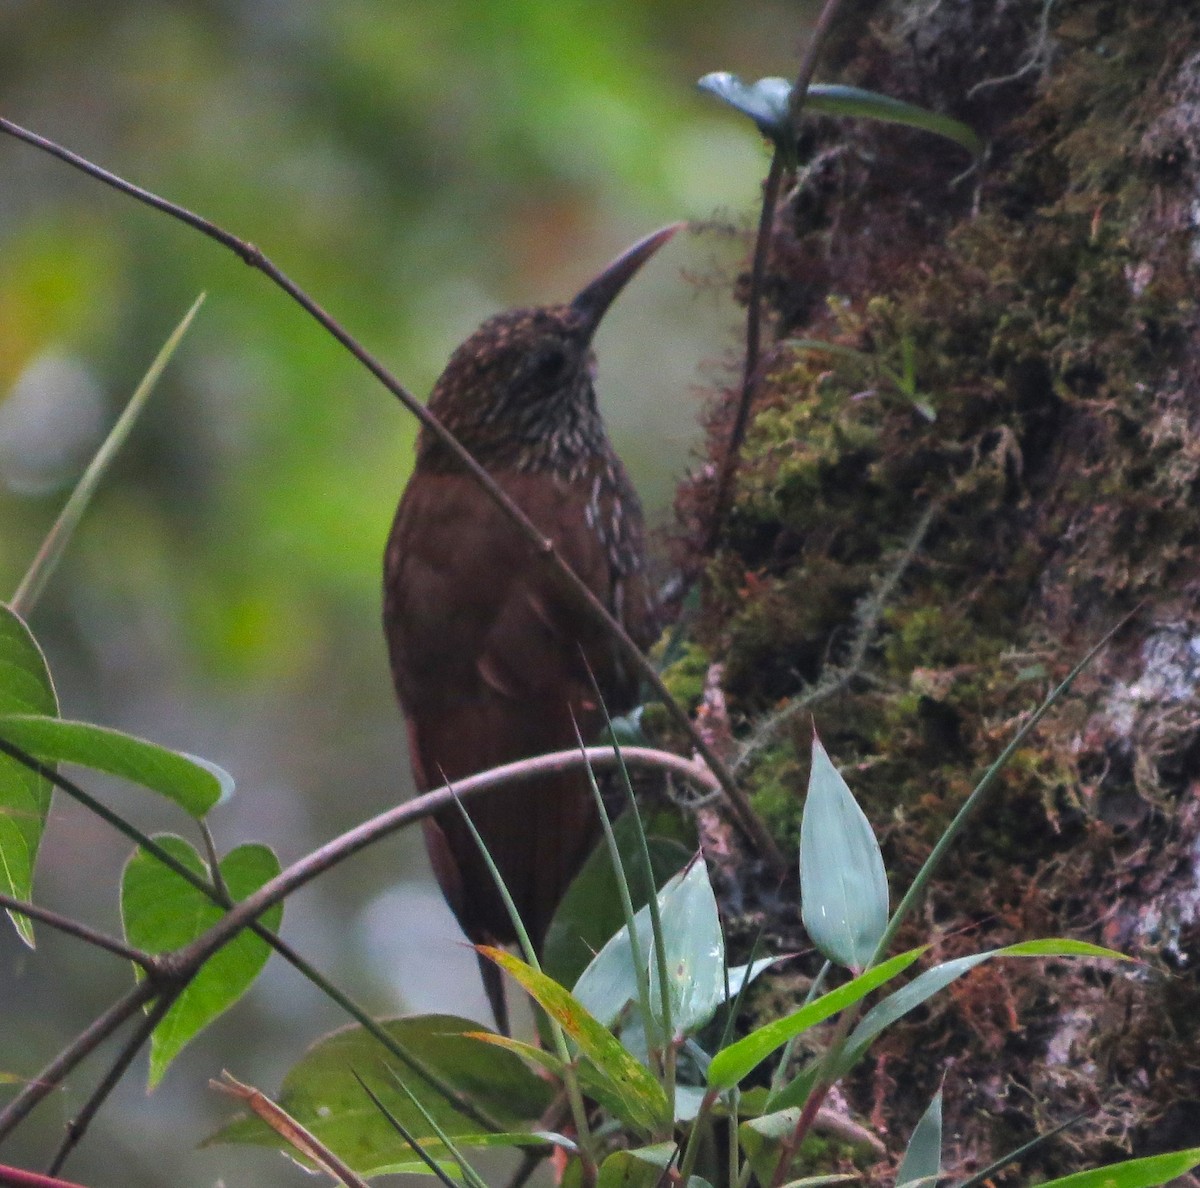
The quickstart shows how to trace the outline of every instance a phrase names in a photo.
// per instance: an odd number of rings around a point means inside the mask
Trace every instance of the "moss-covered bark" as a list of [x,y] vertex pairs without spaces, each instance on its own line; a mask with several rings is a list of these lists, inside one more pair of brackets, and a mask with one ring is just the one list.
[[[1050,686],[1123,614],[1135,617],[1005,772],[1003,786],[951,860],[907,940],[934,936],[939,960],[1035,935],[1068,934],[1118,946],[1146,963],[1135,968],[1014,962],[975,973],[880,1047],[850,1087],[856,1108],[887,1124],[900,1144],[947,1068],[947,1131],[962,1171],[1083,1110],[1091,1115],[1024,1165],[1021,1177],[1200,1142],[1200,419],[1200,10],[1160,0],[923,0],[857,11],[843,32],[837,77],[960,116],[990,138],[989,157],[971,176],[955,147],[897,128],[815,121],[808,126],[802,172],[776,224],[769,292],[778,323],[724,543],[705,559],[706,597],[688,661],[693,684],[698,656],[723,664],[722,689],[736,731],[757,744],[746,778],[781,834],[793,829],[806,772],[811,716],[883,838],[894,889],[902,887],[979,775]],[[679,497],[685,524],[698,518],[711,493],[699,477]],[[713,411],[710,448],[719,455],[731,406],[725,399]],[[800,337],[849,347],[860,356],[797,346]]]

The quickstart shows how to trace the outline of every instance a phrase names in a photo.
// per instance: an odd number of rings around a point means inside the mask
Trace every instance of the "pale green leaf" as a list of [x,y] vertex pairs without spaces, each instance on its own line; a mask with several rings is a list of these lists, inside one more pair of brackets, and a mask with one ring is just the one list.
[[855,971],[864,970],[878,946],[888,923],[888,886],[882,856],[871,826],[818,739],[814,737],[810,778],[801,823],[800,856],[801,907],[805,928],[818,950],[832,961]]
[[895,1181],[897,1187],[923,1181],[932,1188],[941,1174],[942,1152],[942,1094],[939,1090],[914,1129],[909,1141]]

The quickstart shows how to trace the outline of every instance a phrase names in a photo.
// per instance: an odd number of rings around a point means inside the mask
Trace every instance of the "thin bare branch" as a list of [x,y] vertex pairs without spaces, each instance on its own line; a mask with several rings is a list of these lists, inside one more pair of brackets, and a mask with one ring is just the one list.
[[87,943],[129,960],[148,972],[154,972],[154,960],[152,956],[130,947],[119,940],[54,911],[0,893],[0,908],[27,916],[54,929],[73,936]]
[[[512,783],[575,768],[587,763],[596,768],[615,766],[619,759],[611,747],[591,747],[584,750],[557,752],[507,765],[463,779],[424,794],[368,820],[305,856],[237,904],[212,929],[175,955],[181,967],[188,968],[203,962],[267,909],[319,875],[378,840],[450,806],[456,800],[464,801]],[[627,765],[672,771],[682,775],[697,775],[696,767],[668,753],[642,748],[627,748],[619,753]]]
[[84,1106],[66,1125],[66,1133],[47,1170],[47,1175],[57,1175],[70,1153],[84,1137],[92,1120],[159,1023],[173,1004],[179,991],[173,994],[163,993],[142,1020],[132,1035],[126,1039],[121,1050],[105,1075],[93,1090]]
[[[499,1128],[428,1069],[413,1060],[371,1016],[328,981],[275,934],[257,923],[257,916],[292,891],[377,840],[414,823],[451,803],[455,794],[446,786],[384,813],[327,844],[268,883],[257,894],[270,890],[274,898],[259,903],[256,897],[233,904],[215,888],[163,852],[162,861],[187,882],[230,911],[223,921],[237,920],[213,940],[213,929],[182,951],[152,960],[160,981],[165,972],[181,986],[189,982],[206,960],[245,927],[249,927],[359,1022],[395,1056],[428,1081],[454,1105],[489,1129]],[[102,1040],[157,992],[150,981],[142,981],[65,1050],[0,1115],[0,1140],[7,1136]],[[586,762],[599,769],[614,766],[618,760],[611,746],[554,753],[519,762],[465,779],[454,786],[461,797],[468,798],[514,783],[581,767]],[[88,806],[130,838],[158,855],[160,848],[69,779],[9,742],[0,738],[0,751],[52,782],[59,789]],[[648,748],[627,748],[620,752],[629,766],[663,770],[713,789],[716,780],[700,763]],[[152,1027],[137,1042],[142,1044]],[[257,906],[245,910],[252,899]],[[122,1005],[133,1000],[131,1010]]]
[[150,980],[141,980],[90,1025],[66,1048],[62,1051],[0,1111],[0,1141],[4,1140],[29,1113],[46,1097],[56,1089],[66,1076],[124,1023],[157,995],[158,991]]
[[84,1188],[84,1186],[39,1173],[24,1170],[5,1165],[0,1165],[0,1188]]
[[[717,477],[704,552],[711,552],[718,543],[732,499],[734,481],[751,409],[759,380],[763,296],[767,262],[782,180],[787,170],[785,150],[777,143],[763,190],[763,196],[752,264],[747,313],[747,327],[742,379],[737,408]],[[780,138],[794,146],[798,122],[824,41],[840,6],[842,0],[826,0],[810,37],[792,90],[789,108],[789,127]]]
[[382,383],[445,447],[497,505],[537,552],[560,576],[573,595],[617,643],[623,653],[652,688],[716,776],[737,822],[765,859],[781,870],[786,866],[776,844],[735,781],[664,684],[657,671],[617,619],[563,559],[557,549],[447,428],[338,322],[302,290],[256,247],[195,213],[126,180],[50,140],[0,117],[0,131],[38,148],[111,187],[190,226],[238,255],[244,262],[264,274],[295,301]]

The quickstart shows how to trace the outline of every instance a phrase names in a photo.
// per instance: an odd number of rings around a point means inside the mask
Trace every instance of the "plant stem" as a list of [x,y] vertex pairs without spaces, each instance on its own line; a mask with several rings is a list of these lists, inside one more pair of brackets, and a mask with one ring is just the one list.
[[820,50],[841,4],[841,0],[826,0],[810,36],[790,97],[787,126],[779,135],[765,182],[752,263],[743,372],[738,404],[717,479],[704,552],[711,555],[718,543],[732,499],[733,485],[759,377],[763,293],[768,255],[782,181],[794,152],[799,119],[815,69]]

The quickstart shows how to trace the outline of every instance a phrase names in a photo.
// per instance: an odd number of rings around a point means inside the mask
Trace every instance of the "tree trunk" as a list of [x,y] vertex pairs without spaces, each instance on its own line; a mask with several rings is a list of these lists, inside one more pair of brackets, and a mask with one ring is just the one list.
[[[854,12],[826,75],[961,117],[990,141],[985,162],[966,176],[962,150],[915,130],[824,119],[806,121],[799,178],[777,220],[768,287],[777,323],[723,545],[704,565],[707,599],[694,633],[696,650],[723,666],[722,687],[735,730],[755,747],[746,778],[781,835],[795,830],[814,717],[822,739],[882,837],[895,900],[974,782],[1048,690],[1125,614],[1133,617],[1011,762],[994,797],[953,852],[905,942],[934,939],[937,960],[1041,935],[1070,935],[1118,947],[1146,964],[1016,962],[983,966],[878,1045],[848,1086],[856,1107],[887,1126],[898,1150],[946,1071],[947,1167],[966,1172],[1077,1113],[1091,1115],[1023,1163],[1022,1179],[1200,1142],[1200,515],[1200,329],[1195,292],[1200,256],[1200,9],[1158,0],[921,0]],[[680,491],[681,516],[694,523],[712,493],[703,475]],[[719,458],[732,404],[723,398],[712,411],[711,456]],[[852,348],[823,354],[798,338]]]

